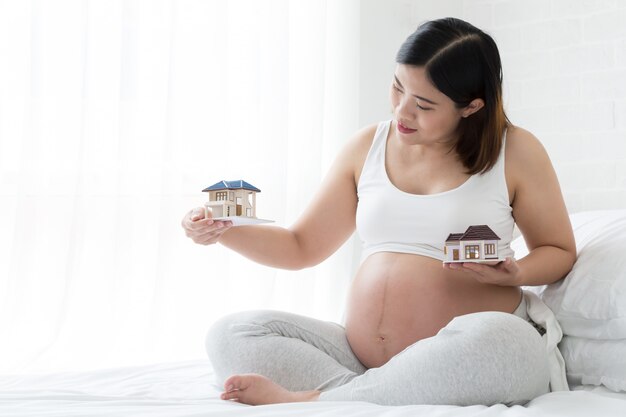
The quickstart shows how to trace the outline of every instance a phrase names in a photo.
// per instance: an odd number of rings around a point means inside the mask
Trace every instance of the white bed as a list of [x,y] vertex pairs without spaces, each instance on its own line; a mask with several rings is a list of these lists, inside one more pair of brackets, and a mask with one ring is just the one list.
[[[421,405],[394,407],[362,402],[328,402],[298,403],[253,407],[219,399],[220,388],[214,384],[212,369],[208,360],[202,360],[88,372],[19,376],[0,376],[0,417],[93,416],[120,417],[145,415],[178,417],[199,416],[329,416],[340,415],[344,417],[391,416],[465,417],[470,416],[538,416],[553,417],[557,416],[626,417],[626,258],[622,255],[626,244],[626,210],[582,212],[572,216],[579,256],[576,265],[566,279],[552,286],[532,288],[553,310],[563,329],[564,337],[559,347],[565,360],[571,391],[554,392],[541,396],[522,406],[507,407],[503,405],[462,407]],[[513,244],[518,258],[524,255],[524,244],[519,239]]]
[[525,406],[507,407],[503,405],[459,407],[455,406],[434,406],[422,405],[397,407],[383,406],[362,402],[332,402],[296,403],[254,407],[220,400],[218,396],[219,391],[212,383],[212,368],[207,360],[192,361],[79,373],[60,373],[36,376],[0,377],[0,417],[93,416],[120,417],[149,415],[154,417],[229,416],[235,417],[288,416],[329,416],[340,415],[344,417],[393,416],[445,416],[450,417],[491,416],[505,417],[518,416],[544,416],[548,417],[565,416],[626,416],[626,393],[616,393],[602,387],[589,387],[568,392],[553,392],[537,398]]

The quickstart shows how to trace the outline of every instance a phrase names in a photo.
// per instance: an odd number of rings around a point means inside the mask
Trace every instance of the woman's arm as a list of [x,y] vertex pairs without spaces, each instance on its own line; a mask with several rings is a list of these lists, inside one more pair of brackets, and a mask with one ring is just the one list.
[[256,262],[273,267],[296,270],[316,265],[336,251],[354,231],[357,201],[356,181],[375,132],[375,125],[361,130],[350,140],[335,160],[316,194],[307,208],[294,225],[288,228],[269,226],[255,225],[230,228],[222,234],[218,241],[225,246]]
[[512,195],[513,216],[528,246],[529,254],[517,262],[519,268],[515,285],[533,286],[549,284],[563,278],[571,270],[576,258],[576,247],[573,232],[556,174],[547,153],[542,145],[529,131],[516,127],[511,127],[507,136],[506,163],[506,174]]

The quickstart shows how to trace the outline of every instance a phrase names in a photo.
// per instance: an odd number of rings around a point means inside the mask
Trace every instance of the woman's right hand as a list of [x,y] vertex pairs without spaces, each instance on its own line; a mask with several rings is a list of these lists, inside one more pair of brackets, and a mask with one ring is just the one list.
[[205,209],[202,207],[198,207],[188,212],[182,219],[181,224],[187,236],[196,243],[204,245],[216,244],[224,232],[232,227],[232,222],[228,221],[214,221],[209,210],[205,215]]

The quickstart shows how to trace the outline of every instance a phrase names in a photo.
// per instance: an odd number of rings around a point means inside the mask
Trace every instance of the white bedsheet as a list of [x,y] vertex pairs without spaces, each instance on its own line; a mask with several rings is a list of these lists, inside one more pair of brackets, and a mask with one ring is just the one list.
[[88,372],[21,376],[0,376],[0,417],[93,416],[122,417],[137,416],[169,417],[212,416],[240,417],[285,416],[337,416],[347,417],[390,416],[466,417],[473,416],[489,417],[538,416],[553,417],[560,416],[575,417],[626,416],[626,393],[615,393],[600,387],[579,387],[569,392],[553,392],[537,398],[525,406],[507,407],[503,405],[462,407],[421,405],[396,407],[378,405],[362,402],[330,402],[296,403],[254,407],[220,400],[218,396],[219,390],[213,384],[213,375],[209,362],[205,360],[199,360]]

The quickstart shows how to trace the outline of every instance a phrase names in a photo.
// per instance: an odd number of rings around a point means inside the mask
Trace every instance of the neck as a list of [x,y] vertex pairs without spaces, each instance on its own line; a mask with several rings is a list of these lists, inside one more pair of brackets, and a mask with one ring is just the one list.
[[420,143],[409,143],[399,138],[394,130],[394,136],[392,142],[403,162],[413,162],[421,160],[427,160],[430,162],[438,163],[461,162],[456,152],[452,141],[440,141],[426,144]]

